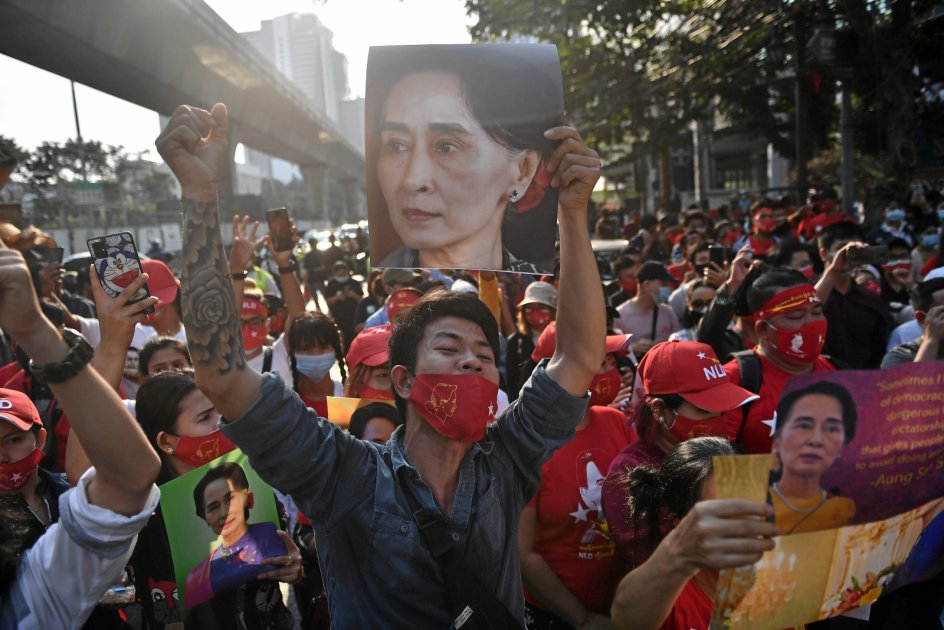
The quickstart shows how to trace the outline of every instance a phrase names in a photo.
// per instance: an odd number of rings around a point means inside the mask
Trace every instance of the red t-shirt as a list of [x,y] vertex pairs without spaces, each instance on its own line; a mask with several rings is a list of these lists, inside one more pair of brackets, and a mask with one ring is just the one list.
[[312,400],[300,394],[299,396],[304,404],[314,410],[320,418],[328,418],[328,412],[327,401],[326,399],[318,400]]
[[622,575],[622,567],[616,555],[616,548],[601,506],[602,483],[612,460],[627,445],[636,439],[635,431],[629,426],[626,416],[616,409],[596,406],[590,408],[590,421],[587,427],[578,431],[573,439],[558,450],[542,468],[542,484],[529,505],[536,508],[537,523],[535,535],[535,551],[543,557],[553,571],[584,606],[593,611],[608,614],[615,588]]
[[667,619],[661,626],[660,630],[708,630],[713,608],[712,601],[696,583],[695,579],[693,578],[688,581],[679,595]]
[[[736,441],[750,454],[765,454],[771,452],[774,417],[781,393],[786,383],[793,375],[778,368],[765,358],[759,355],[761,367],[761,383],[758,400],[751,403],[743,429],[744,413],[742,408],[731,410],[723,416],[726,434]],[[741,384],[741,374],[736,360],[732,360],[723,366],[731,381],[737,385]],[[813,372],[835,371],[836,367],[821,355],[813,364]]]
[[[602,491],[602,499],[603,509],[619,553],[628,571],[642,564],[652,553],[657,545],[651,538],[649,523],[646,519],[635,522],[628,504],[628,492],[623,479],[626,473],[641,465],[650,466],[657,469],[661,467],[665,454],[653,448],[642,440],[637,440],[622,451],[611,463]],[[666,511],[660,513],[659,540],[672,529],[672,520]]]

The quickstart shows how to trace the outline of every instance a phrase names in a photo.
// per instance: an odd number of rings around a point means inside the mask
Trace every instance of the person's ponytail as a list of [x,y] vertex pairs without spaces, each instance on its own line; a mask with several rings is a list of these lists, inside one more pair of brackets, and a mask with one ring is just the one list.
[[658,469],[647,466],[639,466],[625,474],[625,482],[628,492],[628,504],[636,530],[644,520],[649,527],[649,536],[655,543],[660,537],[659,526],[660,514],[663,503],[664,492],[661,478]]

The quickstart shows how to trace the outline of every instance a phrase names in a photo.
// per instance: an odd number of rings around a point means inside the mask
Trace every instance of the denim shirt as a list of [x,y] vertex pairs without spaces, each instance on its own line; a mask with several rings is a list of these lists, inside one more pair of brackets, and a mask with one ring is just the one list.
[[524,625],[524,608],[517,540],[520,513],[540,485],[541,465],[561,446],[571,439],[589,398],[572,396],[547,375],[544,361],[536,369],[519,396],[488,429],[483,440],[473,445],[460,464],[458,483],[450,514],[443,514],[428,487],[408,461],[403,450],[404,427],[399,428],[385,446],[357,440],[304,405],[296,394],[274,374],[265,374],[260,396],[239,420],[220,422],[224,433],[247,454],[255,471],[274,487],[293,497],[302,512],[313,521],[333,628],[416,627],[445,628],[451,625],[442,570],[423,543],[400,484],[409,484],[420,503],[448,525],[452,538],[459,545],[466,565]]

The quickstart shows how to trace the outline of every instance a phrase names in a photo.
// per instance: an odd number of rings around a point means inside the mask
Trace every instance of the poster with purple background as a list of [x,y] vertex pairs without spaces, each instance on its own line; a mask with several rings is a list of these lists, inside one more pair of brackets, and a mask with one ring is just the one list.
[[[792,378],[784,389],[778,406],[773,449],[780,459],[780,478],[771,485],[771,498],[777,512],[816,513],[801,525],[785,527],[778,521],[782,533],[798,533],[875,521],[908,511],[944,494],[944,365],[940,362],[906,364],[893,369],[870,371],[843,371]],[[788,487],[802,490],[803,484],[817,492],[807,493],[809,502],[791,496]],[[812,526],[811,520],[819,520],[819,526]]]

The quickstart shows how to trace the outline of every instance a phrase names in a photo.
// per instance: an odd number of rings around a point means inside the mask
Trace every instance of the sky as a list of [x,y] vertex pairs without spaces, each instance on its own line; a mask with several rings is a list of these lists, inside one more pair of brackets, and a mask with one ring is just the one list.
[[[206,3],[238,32],[259,30],[261,20],[296,12],[314,13],[334,32],[334,47],[347,56],[351,96],[364,96],[367,56],[370,45],[445,43],[466,43],[470,41],[468,27],[473,19],[466,15],[463,0],[266,0],[211,0]],[[76,135],[69,80],[0,54],[0,134],[12,138],[21,146],[31,150],[44,141],[63,141]],[[159,160],[152,143],[160,131],[157,113],[76,83],[75,90],[83,139],[100,141],[107,145],[122,145],[130,155],[143,151],[146,159]]]

